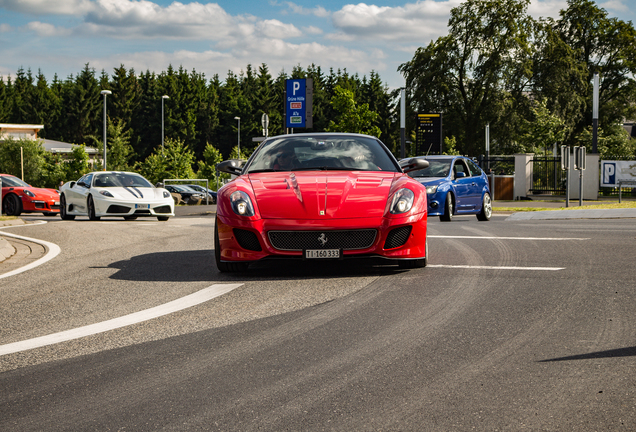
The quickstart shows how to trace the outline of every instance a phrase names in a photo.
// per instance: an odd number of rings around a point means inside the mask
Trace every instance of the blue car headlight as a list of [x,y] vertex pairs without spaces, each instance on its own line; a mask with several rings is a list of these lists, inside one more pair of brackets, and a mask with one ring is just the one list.
[[233,211],[238,215],[243,216],[254,216],[254,209],[251,200],[248,195],[248,194],[242,191],[236,191],[232,193],[230,198]]
[[427,194],[433,194],[437,192],[438,186],[439,185],[436,185],[432,186],[426,186],[426,190]]
[[394,194],[390,209],[390,213],[395,214],[401,214],[407,212],[412,208],[414,200],[414,192],[407,188],[400,189]]

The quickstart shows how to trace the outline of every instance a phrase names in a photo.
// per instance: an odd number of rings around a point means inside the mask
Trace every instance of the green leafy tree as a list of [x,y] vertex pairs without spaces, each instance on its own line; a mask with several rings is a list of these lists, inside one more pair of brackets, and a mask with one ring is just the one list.
[[509,140],[516,132],[514,125],[524,113],[524,106],[527,102],[524,92],[532,74],[531,69],[533,48],[531,42],[535,22],[525,13],[530,0],[467,0],[451,10],[451,17],[448,24],[449,34],[417,50],[413,59],[401,65],[398,70],[405,76],[410,112],[407,118],[414,118],[414,112],[440,112],[444,114],[444,134],[457,137],[460,152],[469,155],[477,155],[484,151],[483,135],[475,132],[484,130],[485,124],[490,123],[494,139]]
[[378,137],[381,135],[381,130],[375,124],[378,119],[378,114],[370,110],[368,104],[356,104],[354,97],[353,91],[336,86],[334,95],[331,102],[335,112],[336,121],[331,120],[328,131],[333,132],[343,132],[369,134]]
[[[208,142],[203,154],[203,160],[199,160],[197,163],[198,167],[198,171],[196,177],[200,179],[208,179],[212,188],[216,188],[216,184],[220,178],[230,177],[226,176],[221,177],[221,173],[217,173],[215,165],[223,161],[222,153]],[[217,174],[219,174],[218,179]]]
[[90,160],[89,155],[86,153],[84,144],[79,146],[74,147],[72,151],[70,160],[65,163],[65,176],[68,181],[76,180],[85,174],[91,171]]
[[[606,127],[599,127],[598,134],[598,148],[600,159],[626,158],[636,158],[636,139],[632,139],[624,128],[619,124]],[[576,145],[585,146],[588,153],[590,152],[592,139],[592,128],[590,126],[577,136]]]
[[101,89],[99,83],[95,77],[95,70],[91,68],[86,64],[84,68],[68,88],[71,91],[65,95],[64,102],[66,109],[66,114],[67,118],[66,127],[68,131],[67,139],[73,143],[82,144],[86,142],[89,136],[94,135],[98,135],[103,126],[102,118],[103,102],[103,98],[100,93]]
[[460,155],[460,154],[456,147],[456,139],[453,135],[452,137],[444,137],[443,150],[443,154],[446,155]]
[[16,139],[8,136],[0,146],[0,172],[13,175],[22,179],[22,172],[24,172],[24,181],[35,186],[39,185],[42,175],[42,170],[44,163],[44,155],[45,151],[40,140]]
[[530,153],[533,152],[540,152],[544,149],[553,148],[553,145],[562,143],[566,135],[565,121],[559,117],[551,113],[548,109],[545,101],[538,101],[531,106],[532,117],[528,120],[524,120],[522,128],[523,131],[519,140],[523,147],[521,151]]
[[66,177],[67,173],[65,167],[65,162],[60,154],[54,153],[44,152],[44,160],[40,185],[48,188],[59,189],[60,185],[64,183],[67,179]]
[[131,169],[129,162],[134,155],[134,151],[130,143],[130,139],[131,131],[126,129],[124,121],[121,118],[114,121],[108,121],[108,134],[107,138],[108,142],[107,167],[110,170],[127,171]]
[[572,48],[576,60],[584,70],[584,80],[573,83],[569,90],[585,96],[584,115],[578,115],[573,135],[578,135],[592,123],[592,79],[595,72],[599,72],[601,79],[599,102],[599,124],[606,127],[612,124],[621,123],[624,118],[633,118],[636,113],[636,81],[634,77],[636,73],[636,32],[632,23],[609,17],[606,11],[590,0],[568,0],[568,8],[560,13],[561,17],[555,24],[555,29],[566,44]]
[[165,142],[164,150],[158,145],[145,161],[136,165],[135,169],[153,183],[163,182],[164,179],[190,179],[194,178],[194,173],[192,167],[195,161],[194,151],[188,149],[183,140],[167,138]]

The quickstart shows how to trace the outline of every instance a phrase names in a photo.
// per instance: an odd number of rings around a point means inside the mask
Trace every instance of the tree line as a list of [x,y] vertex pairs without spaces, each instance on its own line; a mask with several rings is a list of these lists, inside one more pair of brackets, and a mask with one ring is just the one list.
[[[407,133],[413,142],[416,112],[438,112],[443,114],[445,150],[475,157],[485,152],[484,128],[490,124],[491,154],[546,151],[555,144],[591,145],[592,103],[592,77],[595,72],[601,74],[599,151],[604,155],[635,155],[634,143],[622,128],[623,120],[636,118],[636,31],[631,23],[612,18],[591,0],[570,0],[558,19],[533,19],[527,12],[529,0],[467,0],[451,10],[448,34],[416,50],[412,59],[397,68],[404,75],[407,98]],[[261,115],[269,115],[269,135],[284,133],[284,97],[285,79],[312,78],[314,87],[313,106],[313,128],[303,131],[338,131],[370,133],[378,137],[399,156],[399,89],[390,90],[374,70],[368,77],[332,69],[327,73],[316,65],[294,67],[289,74],[282,70],[274,79],[265,63],[256,68],[249,64],[239,75],[229,71],[224,79],[170,66],[161,73],[146,71],[139,74],[121,64],[110,73],[98,72],[87,63],[82,71],[61,81],[56,74],[50,83],[41,72],[20,69],[13,78],[0,79],[0,123],[44,124],[40,137],[102,148],[103,102],[100,90],[111,90],[107,100],[109,168],[140,170],[152,179],[199,174],[213,177],[215,161],[237,156],[238,141],[243,157],[256,147],[251,137],[262,136]],[[53,176],[40,174],[47,183],[74,179],[67,165]],[[165,149],[161,151],[162,95],[170,97],[164,101]],[[79,150],[72,155],[80,171],[86,160]],[[49,170],[61,162],[49,155],[43,155]],[[12,157],[0,155],[0,169],[6,171],[6,161]],[[183,166],[186,172],[174,172],[174,166]],[[413,155],[417,150],[410,146],[406,153]]]
[[448,25],[449,33],[418,49],[412,59],[399,67],[405,78],[410,112],[441,112],[444,116],[444,134],[456,138],[459,151],[469,155],[484,153],[484,129],[489,123],[492,153],[534,152],[558,144],[591,146],[593,75],[597,72],[601,79],[599,113],[599,150],[601,156],[613,154],[635,155],[634,143],[621,127],[624,121],[636,118],[636,32],[632,23],[609,17],[606,11],[589,0],[568,0],[567,9],[561,10],[559,19],[533,19],[526,11],[531,0],[468,0],[453,8]]

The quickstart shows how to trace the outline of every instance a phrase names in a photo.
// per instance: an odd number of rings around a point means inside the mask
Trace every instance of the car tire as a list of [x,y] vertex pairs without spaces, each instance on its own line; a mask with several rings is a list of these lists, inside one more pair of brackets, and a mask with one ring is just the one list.
[[239,262],[234,263],[226,262],[221,262],[221,254],[220,243],[218,235],[218,216],[215,220],[214,241],[215,259],[217,267],[220,272],[238,272],[245,271],[249,267],[249,263]]
[[76,219],[74,215],[70,215],[67,213],[67,209],[66,200],[64,195],[60,195],[60,216],[62,220],[72,220]]
[[440,215],[440,219],[441,221],[448,222],[452,221],[454,209],[453,201],[453,197],[451,192],[448,192],[446,196],[445,204],[444,209],[444,214]]
[[94,202],[91,194],[88,198],[87,201],[87,205],[89,220],[94,221],[99,221],[100,217],[96,216]]
[[2,207],[4,211],[7,216],[19,216],[22,212],[22,204],[20,198],[16,195],[12,193],[4,198]]
[[482,207],[480,213],[476,214],[478,221],[489,221],[492,215],[492,201],[490,195],[486,192],[482,199]]
[[157,217],[158,221],[168,221],[169,219],[169,217],[167,216],[159,216]]
[[124,219],[128,221],[136,220],[139,217],[135,216],[124,216]]

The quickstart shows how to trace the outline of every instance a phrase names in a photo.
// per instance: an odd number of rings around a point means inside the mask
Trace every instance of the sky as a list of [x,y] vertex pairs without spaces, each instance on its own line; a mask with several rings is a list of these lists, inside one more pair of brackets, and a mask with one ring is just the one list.
[[[215,2],[159,0],[0,0],[0,74],[5,80],[20,68],[43,73],[49,82],[56,75],[62,80],[81,71],[87,63],[100,74],[103,69],[110,75],[122,64],[138,74],[147,70],[158,73],[166,70],[169,65],[199,72],[211,79],[217,73],[222,82],[230,70],[238,74],[250,64],[256,69],[264,62],[274,78],[282,71],[290,73],[294,66],[306,67],[313,63],[328,73],[330,68],[345,69],[351,74],[367,75],[374,70],[391,89],[403,86],[403,78],[397,71],[399,65],[412,59],[416,49],[446,34],[451,9],[461,4],[463,0],[389,0],[361,3],[331,0],[219,0]],[[600,0],[596,2],[612,17],[636,23],[636,0]],[[566,0],[533,0],[528,10],[532,16],[558,18],[560,10],[567,7]]]

